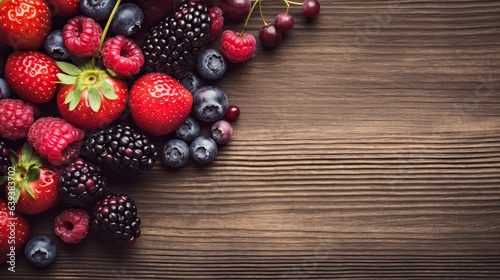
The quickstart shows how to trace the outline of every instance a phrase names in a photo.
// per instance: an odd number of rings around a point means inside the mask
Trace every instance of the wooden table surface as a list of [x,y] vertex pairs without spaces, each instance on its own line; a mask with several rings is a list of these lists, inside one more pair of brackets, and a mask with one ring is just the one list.
[[[500,279],[500,1],[406,1],[371,1],[323,0],[320,17],[310,22],[302,18],[300,8],[291,9],[297,22],[280,47],[272,51],[257,50],[255,58],[241,67],[236,67],[216,84],[227,92],[231,103],[241,106],[242,115],[235,125],[234,141],[221,149],[217,160],[211,166],[201,167],[193,164],[176,171],[157,166],[145,175],[132,178],[110,178],[110,190],[127,193],[135,199],[143,222],[143,235],[133,247],[124,247],[92,236],[76,247],[57,242],[59,250],[57,261],[48,269],[36,270],[19,256],[15,274],[8,274],[5,264],[0,272],[1,279],[85,279],[345,279],[349,278],[382,279],[461,279]],[[51,234],[51,221],[58,212],[52,211],[34,220],[34,233]],[[263,1],[268,20],[285,7],[280,1]],[[248,30],[256,35],[260,26],[259,17],[255,14]],[[227,27],[240,30],[242,22]]]

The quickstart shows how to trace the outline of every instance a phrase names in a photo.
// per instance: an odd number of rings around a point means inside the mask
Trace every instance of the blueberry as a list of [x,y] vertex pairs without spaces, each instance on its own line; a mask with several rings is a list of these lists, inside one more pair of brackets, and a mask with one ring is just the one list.
[[218,50],[212,49],[207,49],[201,53],[197,58],[196,65],[196,69],[200,75],[204,78],[208,80],[216,80],[224,76],[227,70],[227,63],[225,57]]
[[226,94],[219,88],[215,86],[205,86],[197,90],[193,95],[193,104],[192,111],[195,117],[202,121],[207,122],[213,122],[221,119],[224,115],[228,107],[228,100]]
[[11,98],[12,94],[11,90],[8,85],[4,79],[0,78],[0,99],[4,99]]
[[233,129],[230,123],[224,120],[219,120],[212,125],[211,130],[211,135],[217,144],[226,144],[231,140],[233,133]]
[[176,131],[176,133],[177,137],[184,141],[189,142],[191,141],[198,136],[199,136],[200,132],[200,125],[198,121],[193,117],[190,114],[179,127]]
[[161,158],[163,163],[168,166],[177,168],[184,166],[188,162],[190,155],[190,151],[189,147],[185,141],[178,139],[171,139],[164,145]]
[[126,3],[120,5],[117,10],[112,21],[111,25],[111,29],[114,33],[126,36],[130,36],[134,34],[140,30],[144,20],[144,16],[143,12],[138,5],[131,3]]
[[56,247],[52,240],[45,236],[41,235],[32,236],[25,246],[24,251],[25,255],[30,262],[34,265],[40,267],[44,267],[49,265],[55,260],[56,256]]
[[97,21],[102,20],[108,19],[115,5],[117,0],[80,0],[80,6],[81,12],[87,16],[92,18]]
[[198,75],[193,72],[189,71],[186,71],[179,80],[179,81],[185,88],[189,90],[191,94],[192,94],[205,85],[205,83],[203,79]]
[[44,47],[47,53],[52,57],[56,59],[64,60],[69,58],[69,52],[65,46],[64,43],[62,35],[63,31],[61,30],[53,30],[47,37],[44,43]]
[[193,160],[199,164],[207,164],[212,162],[216,158],[218,151],[217,143],[211,138],[206,136],[199,136],[193,140],[190,146],[190,153]]

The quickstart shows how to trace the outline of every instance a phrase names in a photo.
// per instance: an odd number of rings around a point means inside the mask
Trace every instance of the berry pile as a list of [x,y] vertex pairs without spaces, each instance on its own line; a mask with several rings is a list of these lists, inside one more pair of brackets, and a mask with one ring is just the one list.
[[[158,161],[168,167],[179,168],[191,161],[204,166],[214,161],[221,146],[230,143],[233,133],[232,122],[238,119],[241,110],[235,105],[230,105],[227,94],[214,83],[225,76],[231,64],[246,62],[253,57],[257,41],[253,35],[244,31],[253,12],[258,6],[264,27],[260,29],[258,38],[264,48],[280,45],[283,34],[294,27],[294,18],[289,12],[291,5],[301,5],[305,16],[313,19],[321,9],[317,0],[298,2],[284,0],[286,11],[277,15],[271,24],[264,20],[261,0],[218,0],[181,0],[173,1],[151,0],[131,0],[124,3],[120,0],[18,0],[0,2],[0,183],[4,199],[0,199],[0,265],[10,251],[6,218],[17,218],[16,253],[24,247],[25,257],[35,266],[49,266],[56,257],[56,245],[49,236],[29,236],[31,227],[23,215],[37,215],[61,203],[66,209],[54,218],[54,234],[67,244],[75,244],[84,240],[90,231],[126,243],[134,243],[141,235],[141,220],[134,200],[126,194],[117,194],[108,189],[108,173],[132,176],[146,172]],[[224,30],[224,20],[240,20],[246,18],[242,31]],[[15,11],[24,10],[26,5],[34,6],[29,17]],[[14,204],[16,211],[9,211]]]

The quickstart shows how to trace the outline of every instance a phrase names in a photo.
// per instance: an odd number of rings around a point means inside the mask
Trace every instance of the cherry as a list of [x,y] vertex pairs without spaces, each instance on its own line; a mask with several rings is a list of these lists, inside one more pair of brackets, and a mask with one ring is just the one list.
[[232,121],[237,120],[240,114],[240,110],[238,106],[234,105],[230,105],[227,109],[225,115],[228,120]]
[[251,0],[215,0],[214,5],[218,6],[223,10],[225,18],[236,20],[244,18],[249,12],[251,7]]
[[271,23],[262,27],[259,32],[259,37],[260,41],[264,47],[271,48],[278,46],[281,42],[282,38],[282,32],[276,28],[275,24]]
[[294,19],[290,14],[286,13],[280,13],[276,16],[275,20],[275,24],[276,28],[282,32],[285,32],[293,28],[294,23]]
[[320,10],[320,5],[318,1],[316,0],[304,0],[303,5],[303,12],[306,17],[310,18],[314,18],[319,14]]

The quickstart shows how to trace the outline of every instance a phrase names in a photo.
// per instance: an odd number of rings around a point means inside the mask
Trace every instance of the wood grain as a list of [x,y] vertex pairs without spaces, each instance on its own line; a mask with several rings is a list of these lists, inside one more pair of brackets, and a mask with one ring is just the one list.
[[[217,84],[227,92],[231,102],[240,106],[242,115],[235,125],[235,140],[222,149],[215,163],[207,167],[192,165],[177,171],[157,166],[147,174],[133,178],[111,178],[111,190],[129,193],[136,200],[143,222],[143,235],[137,244],[127,248],[91,237],[77,246],[67,246],[58,241],[59,257],[50,269],[35,270],[20,257],[15,275],[0,271],[3,279],[27,279],[34,276],[41,279],[325,279],[500,279],[500,17],[500,1],[321,1],[321,15],[313,21],[303,20],[298,7],[292,10],[297,22],[278,49],[271,51],[258,50],[255,58],[241,67],[235,67]],[[33,219],[34,233],[51,234],[51,220],[58,214],[55,210]],[[268,21],[285,7],[280,1],[263,1]],[[250,32],[257,34],[260,23],[257,14],[252,18]],[[242,24],[232,23],[227,28],[239,29]]]

